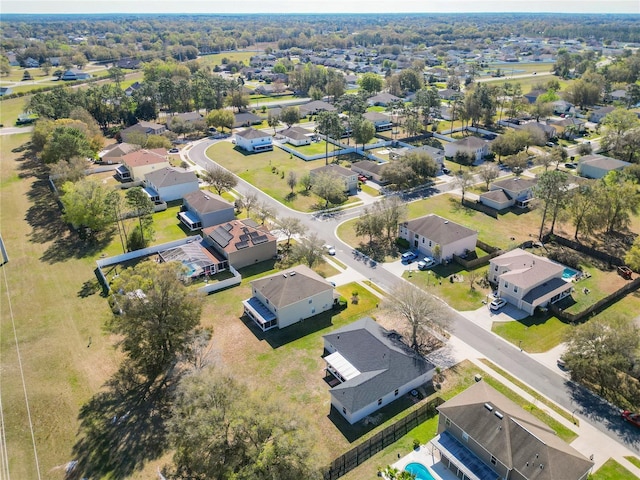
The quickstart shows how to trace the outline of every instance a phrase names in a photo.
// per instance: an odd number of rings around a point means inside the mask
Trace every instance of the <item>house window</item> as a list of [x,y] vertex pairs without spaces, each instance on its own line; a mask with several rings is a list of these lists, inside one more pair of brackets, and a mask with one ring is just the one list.
[[422,243],[425,243],[425,238],[422,238]]
[[419,235],[417,234],[415,234],[415,238],[419,238]]
[[346,416],[347,412],[345,407],[344,406],[342,409],[343,414],[345,414]]
[[382,398],[378,399],[378,405],[381,405],[382,403]]
[[268,303],[269,305],[269,300],[267,299],[265,299],[267,305]]
[[504,286],[506,290],[507,287],[508,288],[509,285],[508,282],[505,282]]
[[451,424],[451,422],[449,418],[445,418],[445,424],[448,428]]
[[498,271],[498,267],[497,264],[494,268],[494,271]]
[[399,389],[395,389],[394,395],[397,396],[398,396],[399,392]]
[[433,246],[432,245],[432,243],[430,240],[429,242],[429,247]]
[[493,456],[491,456],[490,462],[492,463],[490,464],[496,465],[497,463],[497,461],[495,457]]
[[311,304],[312,303],[312,299],[309,299],[308,303]]
[[518,291],[518,287],[514,285],[514,292],[517,293]]
[[463,431],[462,434],[462,439],[466,442],[468,442],[469,437],[468,433],[467,433]]

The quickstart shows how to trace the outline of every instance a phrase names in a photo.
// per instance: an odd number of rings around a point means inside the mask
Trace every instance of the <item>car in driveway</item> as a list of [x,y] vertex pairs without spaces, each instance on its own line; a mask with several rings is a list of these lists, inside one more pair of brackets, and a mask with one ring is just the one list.
[[329,255],[333,256],[336,254],[335,247],[330,245],[324,245],[325,250],[326,250]]
[[417,258],[417,254],[411,251],[410,251],[403,253],[401,256],[401,262],[406,264],[410,264],[411,263]]
[[506,305],[507,301],[501,298],[495,298],[494,300],[490,302],[489,306],[490,310],[494,311],[498,311],[499,310]]
[[623,410],[621,413],[622,418],[627,422],[637,427],[640,427],[640,413],[633,413],[628,410]]
[[424,257],[422,260],[418,261],[417,265],[419,270],[425,270],[435,265],[436,265],[436,263],[434,259],[430,257]]
[[167,152],[172,153],[179,153],[179,149],[174,147],[175,148],[172,148]]

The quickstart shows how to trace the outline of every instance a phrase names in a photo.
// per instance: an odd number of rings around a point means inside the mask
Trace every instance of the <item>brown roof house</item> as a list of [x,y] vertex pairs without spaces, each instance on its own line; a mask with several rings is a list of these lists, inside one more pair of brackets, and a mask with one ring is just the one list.
[[329,164],[317,168],[310,171],[310,177],[313,184],[314,179],[322,175],[329,175],[336,178],[343,183],[343,190],[350,195],[354,195],[357,194],[358,182],[357,174],[353,171],[341,166],[334,164]]
[[478,232],[434,214],[429,215],[405,222],[399,225],[399,236],[409,242],[411,248],[427,256],[433,257],[437,262],[446,262],[452,259],[454,254],[460,256],[475,250]]
[[232,220],[235,218],[235,208],[233,204],[225,200],[220,196],[208,191],[198,190],[184,195],[182,208],[178,215],[179,220],[191,231],[201,229]]
[[255,322],[261,330],[265,331],[274,328],[284,328],[298,322],[319,314],[332,308],[334,301],[333,286],[323,278],[305,265],[299,265],[284,272],[274,274],[251,282],[252,292],[252,297],[243,301],[244,313]]
[[557,436],[551,428],[481,380],[438,407],[439,414],[437,436],[431,443],[440,452],[441,463],[450,469],[458,478],[478,479],[533,480],[586,480],[594,464]]
[[479,196],[479,202],[492,208],[499,211],[515,206],[524,209],[533,198],[533,189],[537,183],[537,179],[531,179],[519,177],[515,177],[491,183],[488,192],[484,193]]
[[164,125],[146,121],[140,121],[136,124],[131,126],[120,131],[120,136],[123,142],[127,142],[130,134],[135,133],[141,133],[145,135],[158,135],[164,133],[166,130],[166,126]]
[[169,167],[170,165],[167,156],[167,150],[162,148],[148,150],[143,148],[121,156],[122,164],[116,170],[116,177],[123,181],[143,181],[147,173]]
[[99,154],[100,159],[102,163],[109,164],[122,163],[122,157],[127,154],[135,151],[141,148],[137,145],[124,142],[122,143],[116,143],[108,146],[101,152]]
[[492,284],[497,285],[497,295],[518,308],[533,316],[536,307],[545,307],[550,303],[554,303],[570,295],[573,289],[571,281],[572,275],[565,271],[565,266],[552,261],[517,248],[490,260],[488,274],[489,280]]
[[239,220],[233,219],[204,229],[203,233],[207,242],[236,269],[274,258],[277,254],[277,239],[270,233],[266,227],[259,225],[251,219]]
[[435,369],[433,365],[407,345],[397,332],[387,330],[370,318],[366,317],[330,333],[324,336],[324,359],[330,386],[331,404],[351,425],[355,423],[424,384],[431,382]]

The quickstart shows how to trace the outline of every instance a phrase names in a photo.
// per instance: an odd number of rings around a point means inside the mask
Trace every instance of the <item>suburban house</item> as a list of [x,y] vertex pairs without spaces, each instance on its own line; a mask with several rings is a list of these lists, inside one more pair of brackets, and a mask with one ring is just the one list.
[[610,113],[617,108],[613,106],[605,106],[607,107],[602,107],[595,110],[589,115],[589,121],[595,123],[600,123],[604,119],[606,115]]
[[246,129],[235,133],[235,137],[236,145],[246,151],[256,153],[273,150],[272,137],[267,133],[251,128]]
[[440,263],[447,262],[452,259],[454,254],[460,256],[464,255],[470,251],[475,251],[478,232],[434,214],[431,214],[399,224],[399,236],[409,242],[410,248],[433,258]]
[[520,177],[516,177],[503,180],[496,181],[490,184],[489,191],[479,196],[479,202],[497,210],[503,210],[507,208],[514,207],[525,208],[533,197],[533,189],[537,183],[537,179],[531,179]]
[[164,133],[166,130],[166,125],[158,124],[151,122],[144,121],[140,121],[136,124],[131,126],[124,129],[120,131],[120,136],[123,142],[128,142],[128,138],[131,133],[141,133],[145,135],[158,135]]
[[543,480],[586,480],[594,464],[556,435],[554,431],[531,414],[483,381],[479,381],[437,408],[439,412],[437,435],[430,443],[440,452],[441,463],[451,470],[457,478],[468,479]]
[[444,150],[427,145],[423,145],[418,147],[414,148],[403,147],[399,148],[390,149],[389,157],[393,160],[397,160],[401,158],[407,154],[411,152],[423,152],[427,154],[435,161],[440,171],[444,165],[445,156],[445,152]]
[[123,181],[143,181],[146,174],[158,169],[166,168],[170,166],[167,156],[167,150],[162,148],[148,150],[144,149],[136,150],[121,156],[122,164],[116,168],[116,177]]
[[530,104],[535,104],[539,96],[544,94],[547,92],[544,90],[533,90],[528,93],[524,94],[523,96],[527,101]]
[[183,205],[178,215],[181,222],[191,231],[193,231],[233,220],[235,217],[235,208],[233,204],[228,202],[221,197],[208,191],[199,190],[186,194],[183,198]]
[[176,114],[171,116],[167,117],[167,127],[169,130],[173,130],[172,125],[175,120],[179,120],[188,125],[193,125],[197,122],[203,121],[203,116],[198,112],[194,111],[192,112],[188,112]]
[[392,103],[402,100],[402,99],[396,96],[386,92],[383,92],[371,97],[367,99],[367,103],[371,106],[386,106]]
[[210,245],[236,269],[274,258],[277,254],[277,239],[270,233],[266,227],[259,225],[251,219],[239,220],[232,219],[203,229],[203,234]]
[[171,167],[168,167],[145,174],[145,191],[152,201],[157,202],[162,201],[166,202],[181,199],[187,194],[199,190],[199,184],[198,179],[194,172],[178,169]]
[[556,137],[562,137],[560,138],[572,139],[579,135],[583,134],[585,130],[585,126],[586,122],[585,120],[573,117],[568,117],[560,120],[550,121],[549,120],[549,124],[554,127],[557,133]]
[[117,143],[107,146],[99,155],[101,162],[107,164],[122,163],[122,157],[127,154],[128,154],[141,148],[137,145],[124,142],[122,143]]
[[581,157],[578,163],[577,170],[578,174],[583,177],[597,179],[602,178],[611,171],[615,170],[620,171],[631,165],[631,163],[606,156],[598,154],[592,154]]
[[136,81],[124,90],[126,96],[131,96],[143,86],[139,81]]
[[243,301],[244,313],[255,322],[263,332],[273,328],[281,329],[319,314],[333,308],[334,298],[333,286],[318,274],[305,265],[299,265],[284,272],[277,273],[251,282],[252,294],[251,298]]
[[344,191],[351,195],[357,194],[358,182],[357,174],[353,171],[341,166],[334,164],[330,164],[316,168],[310,171],[310,177],[313,184],[314,179],[321,175],[329,175],[338,179],[343,182]]
[[371,112],[367,112],[363,114],[363,118],[371,122],[374,126],[377,132],[391,130],[393,125],[390,117],[382,113],[373,111]]
[[537,132],[541,132],[544,136],[546,140],[549,140],[556,137],[557,133],[556,129],[552,126],[545,123],[533,121],[517,123],[504,122],[505,125],[510,127],[516,130],[521,130],[530,131],[534,136]]
[[256,125],[262,123],[263,118],[250,112],[241,112],[234,115],[234,119],[233,128],[248,127],[252,125]]
[[0,96],[10,95],[12,92],[12,88],[10,87],[0,87]]
[[379,184],[383,184],[385,183],[382,177],[384,167],[388,163],[379,163],[369,160],[362,160],[351,164],[351,170],[357,174],[363,175],[368,178]]
[[366,317],[323,336],[324,342],[324,358],[328,380],[330,385],[331,405],[352,425],[397,399],[431,381],[435,370],[434,366],[402,341],[402,336],[396,332],[386,330],[371,318]]
[[305,117],[309,115],[316,115],[321,112],[327,111],[328,112],[334,112],[337,110],[336,107],[327,102],[319,100],[316,100],[299,106],[299,113],[301,118]]
[[564,100],[561,99],[551,102],[553,109],[553,113],[557,115],[575,115],[575,110],[574,105]]
[[489,153],[489,141],[474,136],[470,136],[465,138],[444,144],[445,157],[454,158],[457,152],[464,152],[470,155],[475,163],[481,160]]
[[91,76],[89,73],[76,69],[69,69],[63,73],[63,74],[60,78],[61,80],[66,81],[85,80],[91,78]]
[[490,283],[497,286],[497,295],[518,308],[533,316],[536,307],[544,307],[570,295],[573,288],[571,283],[563,278],[565,267],[546,258],[535,255],[517,248],[490,260],[488,275]]
[[311,144],[312,138],[315,134],[311,131],[299,126],[292,126],[277,133],[284,137],[287,143],[297,146],[307,145]]
[[441,99],[449,101],[458,98],[462,97],[463,94],[459,91],[447,88],[447,89],[438,90],[438,95]]
[[229,262],[214,251],[206,241],[199,236],[195,236],[193,241],[187,243],[171,249],[159,252],[158,257],[160,263],[174,261],[182,263],[185,268],[185,272],[184,276],[188,278],[196,278],[205,275],[214,275],[218,273],[229,269]]

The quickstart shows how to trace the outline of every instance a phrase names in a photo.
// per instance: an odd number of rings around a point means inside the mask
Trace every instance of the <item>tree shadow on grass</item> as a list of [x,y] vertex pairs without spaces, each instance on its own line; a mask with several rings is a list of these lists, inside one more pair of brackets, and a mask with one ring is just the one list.
[[146,462],[159,458],[165,452],[167,431],[165,422],[169,415],[169,391],[173,384],[151,390],[147,384],[142,385],[135,381],[135,375],[127,368],[123,366],[105,386],[105,390],[93,396],[81,409],[79,416],[81,437],[73,447],[74,458],[77,463],[73,471],[68,473],[66,479],[77,480],[81,478],[109,478],[117,480],[130,477],[134,472],[141,470]]
[[65,234],[57,238],[45,251],[39,260],[52,264],[65,261],[73,258],[78,259],[95,256],[104,250],[111,242],[114,233],[113,231],[100,233],[100,236],[84,240],[80,238],[76,233],[67,231]]

